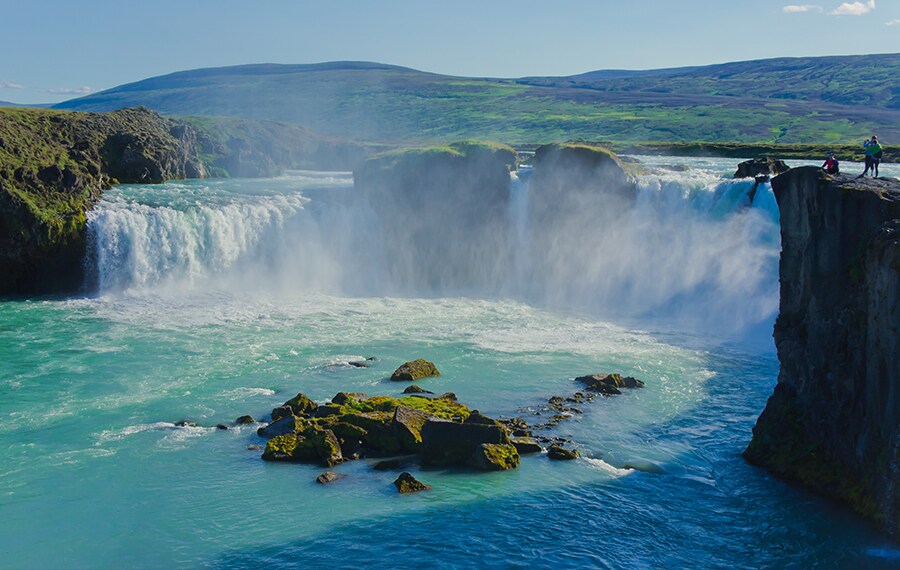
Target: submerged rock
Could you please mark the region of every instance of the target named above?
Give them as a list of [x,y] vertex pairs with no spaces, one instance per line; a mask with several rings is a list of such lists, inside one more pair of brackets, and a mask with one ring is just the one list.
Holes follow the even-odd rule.
[[407,362],[396,369],[390,378],[393,381],[413,382],[427,377],[441,376],[434,363],[421,359],[416,359],[418,360]]
[[402,464],[401,460],[396,458],[378,461],[372,468],[378,471],[395,470],[400,468]]
[[567,449],[559,445],[552,445],[548,450],[548,458],[552,460],[574,460],[580,456],[579,451]]
[[348,476],[345,474],[340,474],[330,471],[328,471],[323,473],[316,477],[316,482],[320,484],[328,484],[338,480],[339,479],[345,478]]
[[216,425],[216,429],[219,430],[226,430],[230,429],[226,425],[221,423]]
[[408,472],[403,472],[393,483],[401,494],[413,493],[432,489],[431,486],[417,480],[413,475]]
[[176,422],[173,424],[177,427],[198,427],[197,423],[193,421],[185,419]]

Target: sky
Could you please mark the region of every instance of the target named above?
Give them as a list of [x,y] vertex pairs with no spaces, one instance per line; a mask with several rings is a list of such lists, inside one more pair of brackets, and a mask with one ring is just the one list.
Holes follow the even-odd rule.
[[600,69],[643,69],[697,65],[785,56],[841,55],[900,52],[900,0],[799,0],[541,0],[436,2],[419,0],[0,0],[0,100],[22,103],[52,103],[150,77],[187,69],[254,63],[309,63],[340,60],[376,61],[450,75],[504,77],[575,74]]

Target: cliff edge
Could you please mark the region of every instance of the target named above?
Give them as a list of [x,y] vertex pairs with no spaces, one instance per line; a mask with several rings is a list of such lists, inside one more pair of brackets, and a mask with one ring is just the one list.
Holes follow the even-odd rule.
[[777,386],[753,431],[753,439],[744,454],[749,462],[766,468],[778,476],[793,480],[847,503],[876,522],[890,535],[900,537],[900,320],[900,181],[830,177],[814,166],[794,169],[773,179],[773,187],[781,212],[782,254],[780,264],[781,299],[774,335],[781,367]]
[[145,108],[133,108],[105,114],[64,112],[39,109],[0,109],[0,294],[67,292],[78,290],[82,285],[85,242],[86,213],[98,200],[103,190],[118,182],[160,182],[170,179],[204,177],[205,170],[196,147],[196,132],[191,128],[163,117]]

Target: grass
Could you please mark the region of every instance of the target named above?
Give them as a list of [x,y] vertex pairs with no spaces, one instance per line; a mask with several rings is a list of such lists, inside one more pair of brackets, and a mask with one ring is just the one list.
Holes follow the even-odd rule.
[[618,79],[567,78],[489,79],[449,77],[389,66],[336,64],[309,66],[247,66],[181,73],[140,82],[64,103],[62,107],[92,110],[106,110],[140,104],[174,115],[211,115],[270,120],[302,125],[332,136],[388,143],[439,143],[469,139],[501,140],[516,145],[579,139],[634,143],[646,141],[674,142],[697,141],[779,144],[855,144],[876,132],[884,141],[900,140],[900,101],[893,98],[900,56],[885,56],[875,69],[860,66],[860,59],[824,58],[732,64],[679,72]]

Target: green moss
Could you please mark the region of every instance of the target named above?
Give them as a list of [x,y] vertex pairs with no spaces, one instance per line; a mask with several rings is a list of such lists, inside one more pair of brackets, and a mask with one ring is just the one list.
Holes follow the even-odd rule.
[[440,373],[434,363],[423,359],[416,360],[407,362],[398,367],[391,376],[392,381],[414,382],[429,377],[440,376]]
[[518,467],[520,460],[520,456],[515,446],[510,444],[490,444],[486,443],[478,446],[475,451],[473,456],[468,463],[472,466],[486,470],[510,470]]

